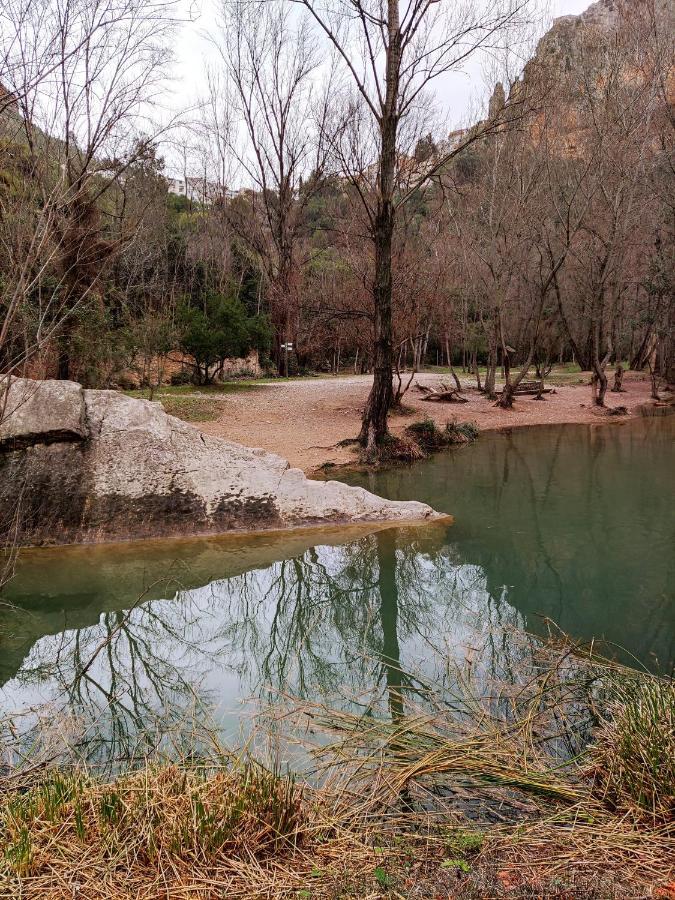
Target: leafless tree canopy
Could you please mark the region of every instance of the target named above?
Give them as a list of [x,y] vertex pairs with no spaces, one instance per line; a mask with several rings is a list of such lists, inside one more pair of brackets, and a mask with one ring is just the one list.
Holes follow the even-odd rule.
[[[208,382],[225,370],[225,359],[257,350],[264,365],[281,374],[313,370],[374,372],[359,441],[374,455],[387,435],[387,412],[401,398],[412,372],[431,360],[476,371],[478,386],[493,398],[500,369],[506,382],[498,403],[507,408],[529,371],[543,379],[554,362],[573,360],[592,374],[594,402],[604,404],[608,366],[620,363],[650,369],[655,397],[672,367],[673,298],[673,17],[660,1],[603,5],[589,18],[559,20],[534,49],[537,11],[525,2],[360,2],[356,0],[221,0],[218,27],[209,31],[210,58],[202,101],[178,130],[164,102],[177,11],[172,3],[135,0],[7,0],[0,13],[0,363],[3,373],[73,377],[92,385],[158,384],[177,358],[187,376]],[[492,96],[460,129],[449,131],[448,77],[481,66],[491,74]]]

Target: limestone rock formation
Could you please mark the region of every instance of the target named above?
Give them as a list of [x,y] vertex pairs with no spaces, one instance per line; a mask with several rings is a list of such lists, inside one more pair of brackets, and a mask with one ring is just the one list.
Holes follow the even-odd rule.
[[387,501],[359,488],[335,482],[313,482],[279,456],[212,437],[165,413],[160,404],[131,398],[115,391],[85,390],[73,382],[14,379],[0,394],[0,410],[6,409],[0,422],[0,540],[6,543],[16,538],[20,544],[52,544],[275,529],[333,523],[384,521],[401,522],[433,520],[441,517],[424,503]]
[[619,33],[629,27],[634,27],[639,19],[649,22],[653,18],[672,27],[674,12],[671,0],[652,0],[648,2],[641,0],[598,0],[576,15],[565,15],[555,18],[550,28],[538,43],[534,60],[551,66],[562,75],[571,70],[578,64],[581,46],[584,41],[596,41],[599,36],[608,36]]
[[9,392],[5,389],[0,390],[0,451],[25,448],[37,444],[46,444],[64,441],[82,440],[86,437],[83,391],[81,386],[73,382],[51,382],[48,390],[39,390],[41,382],[26,380],[13,380]]

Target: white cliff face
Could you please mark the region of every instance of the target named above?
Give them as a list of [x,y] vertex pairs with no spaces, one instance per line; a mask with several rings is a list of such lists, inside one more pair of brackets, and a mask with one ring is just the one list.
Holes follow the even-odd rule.
[[336,482],[313,482],[279,456],[203,434],[197,429],[165,413],[159,403],[133,399],[113,391],[84,390],[73,382],[14,380],[4,394],[6,413],[0,423],[0,506],[12,515],[3,515],[1,539],[8,542],[15,527],[22,543],[63,543],[162,536],[265,530],[334,523],[431,521],[442,517],[423,503],[387,501],[361,489]]

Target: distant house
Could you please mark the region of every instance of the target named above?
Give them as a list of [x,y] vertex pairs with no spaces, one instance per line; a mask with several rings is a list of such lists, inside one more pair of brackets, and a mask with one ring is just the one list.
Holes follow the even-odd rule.
[[240,191],[226,188],[219,184],[200,177],[186,177],[178,178],[168,177],[167,182],[168,192],[185,197],[193,202],[197,202],[203,205],[209,205],[221,198],[231,199],[238,195]]
[[448,150],[453,150],[460,146],[460,145],[470,130],[467,128],[461,128],[452,131],[448,134],[447,145]]

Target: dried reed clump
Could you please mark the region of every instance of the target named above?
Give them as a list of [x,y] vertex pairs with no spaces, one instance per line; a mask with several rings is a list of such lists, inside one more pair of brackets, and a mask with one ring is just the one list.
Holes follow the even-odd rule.
[[389,435],[380,448],[377,462],[385,464],[389,462],[411,462],[425,459],[427,454],[421,446],[418,441],[408,436],[400,436]]
[[[475,683],[466,678],[452,703],[442,695],[425,697],[425,704],[406,702],[405,714],[391,717],[309,709],[313,725],[329,731],[335,738],[314,748],[321,767],[351,766],[356,781],[353,789],[370,790],[379,808],[411,822],[431,819],[437,829],[465,814],[475,824],[478,809],[488,827],[476,865],[490,865],[495,858],[514,884],[549,885],[538,894],[519,893],[514,896],[551,896],[550,885],[559,882],[615,884],[611,893],[579,896],[645,897],[655,885],[669,884],[675,877],[675,821],[672,811],[673,760],[673,682],[626,670],[599,658],[587,659],[577,649],[551,644],[551,657],[544,651],[516,683]],[[617,698],[617,685],[621,685],[622,696],[612,704],[614,715],[599,728],[594,745],[587,744],[598,709],[605,709],[606,698]],[[635,814],[636,805],[649,816]],[[605,791],[598,790],[604,776]]]
[[595,778],[596,794],[615,811],[651,820],[654,824],[675,822],[675,683],[648,676],[626,676],[617,682],[617,699],[610,705],[608,717],[604,718],[594,736],[594,741],[589,750],[590,763],[589,773]]
[[165,764],[121,776],[106,785],[82,774],[49,773],[31,787],[6,796],[0,807],[0,896],[113,898],[150,897],[191,898],[271,896],[299,890],[319,862],[326,872],[339,871],[347,858],[357,867],[363,848],[356,836],[343,826],[338,798],[299,785],[292,776],[283,777],[254,763],[222,768],[189,768]]

